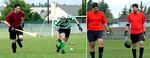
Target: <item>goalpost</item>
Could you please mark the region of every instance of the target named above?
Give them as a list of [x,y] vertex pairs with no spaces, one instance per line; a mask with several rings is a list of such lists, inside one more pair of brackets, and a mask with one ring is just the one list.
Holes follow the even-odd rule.
[[[62,16],[62,15],[67,17],[69,15],[67,13],[57,6],[56,7],[56,2],[53,0],[51,4],[50,13],[49,15],[48,13],[49,19],[46,17],[39,31],[40,34],[42,31],[46,31],[42,29],[46,28],[44,27],[45,23],[47,20],[51,21],[51,24],[48,24],[51,26],[47,26],[51,28],[50,30],[49,28],[50,34],[49,32],[50,36],[54,36],[55,32],[54,27],[54,21],[58,19],[58,17]],[[86,19],[86,16],[74,16],[74,17],[79,18],[83,19],[82,18]],[[79,20],[79,19],[78,18],[78,20]]]

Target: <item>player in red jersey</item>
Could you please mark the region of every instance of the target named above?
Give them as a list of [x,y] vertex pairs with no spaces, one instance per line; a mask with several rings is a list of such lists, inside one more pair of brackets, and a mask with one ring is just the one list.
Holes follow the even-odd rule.
[[[144,25],[146,21],[146,18],[144,14],[138,10],[138,4],[134,4],[132,5],[133,11],[130,13],[129,14],[127,18],[128,23],[126,25],[126,29],[124,34],[127,34],[128,33],[128,29],[130,28],[130,35],[132,43],[132,50],[133,58],[137,58],[136,55],[136,46],[139,41],[140,50],[139,51],[139,58],[143,58],[144,46],[144,42],[145,38],[144,40],[145,26]],[[131,29],[129,26],[131,25]]]
[[95,45],[95,41],[98,40],[99,46],[99,50],[98,48],[99,54],[99,58],[102,58],[104,47],[104,36],[103,32],[104,34],[104,30],[103,26],[105,26],[107,33],[109,33],[108,30],[107,20],[106,19],[102,11],[100,11],[97,3],[93,3],[92,6],[92,10],[88,11],[87,16],[87,31],[88,29],[87,34],[89,45],[91,58],[95,58],[95,50],[94,49]]
[[[23,33],[15,30],[16,29],[23,30],[23,22],[24,12],[21,10],[19,9],[21,8],[20,4],[15,4],[14,9],[9,13],[8,14],[5,19],[4,23],[9,27],[9,34],[10,38],[12,41],[12,47],[13,53],[16,53],[16,47],[17,49],[16,42],[16,40],[20,48],[22,48],[22,43],[21,42],[23,39]],[[16,35],[18,38],[19,39],[16,39]]]

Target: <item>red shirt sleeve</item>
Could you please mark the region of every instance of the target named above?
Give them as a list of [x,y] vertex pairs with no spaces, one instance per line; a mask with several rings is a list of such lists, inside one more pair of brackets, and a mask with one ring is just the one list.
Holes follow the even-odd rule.
[[127,16],[127,22],[130,24],[131,21],[130,14]]
[[89,19],[89,10],[87,13],[87,19]]
[[22,18],[23,16],[24,18],[25,14],[22,10],[20,13]]
[[5,18],[5,22],[6,20],[9,24],[12,16],[12,13],[14,12],[11,12],[9,13],[8,14]]
[[102,22],[104,25],[107,24],[107,21],[103,13],[102,14]]
[[142,20],[143,24],[146,22],[146,18],[144,14],[142,14],[142,16],[143,22]]

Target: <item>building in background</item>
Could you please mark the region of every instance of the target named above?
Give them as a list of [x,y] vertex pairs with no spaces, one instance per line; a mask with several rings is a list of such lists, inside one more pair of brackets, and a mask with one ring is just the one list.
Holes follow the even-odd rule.
[[[78,11],[80,7],[81,6],[75,5],[68,5],[64,4],[62,5],[57,4],[56,6],[57,6],[59,10],[60,10],[67,13],[68,14],[75,16],[78,16]],[[40,14],[40,16],[44,19],[47,13],[47,7],[31,7],[32,12],[38,12],[36,13]],[[49,10],[51,14],[51,6],[49,9]]]

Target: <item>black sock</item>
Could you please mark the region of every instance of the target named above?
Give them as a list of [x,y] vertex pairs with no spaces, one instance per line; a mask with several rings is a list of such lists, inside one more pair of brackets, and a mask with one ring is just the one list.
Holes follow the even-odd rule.
[[132,49],[133,58],[136,58],[136,49]]
[[90,52],[91,58],[95,58],[95,52]]
[[104,47],[99,47],[98,52],[99,50],[99,58],[102,58]]
[[144,46],[143,48],[140,48],[139,54],[140,52],[139,57],[140,58],[142,58],[144,50]]
[[17,42],[20,48],[22,48],[22,43],[21,42],[22,40],[21,39],[17,39]]
[[12,43],[12,47],[13,53],[16,53],[16,47],[17,49],[16,44],[17,43]]

